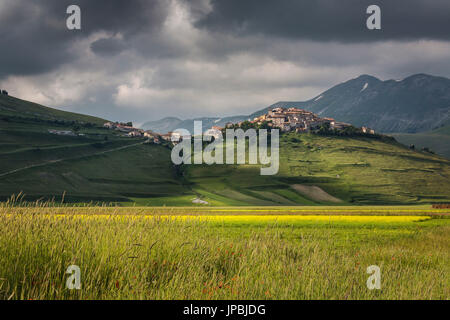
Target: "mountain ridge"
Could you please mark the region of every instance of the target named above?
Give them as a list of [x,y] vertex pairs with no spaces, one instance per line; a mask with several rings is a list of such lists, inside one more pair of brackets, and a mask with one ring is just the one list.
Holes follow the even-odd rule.
[[388,133],[400,132],[405,133],[426,132],[450,123],[450,79],[443,77],[419,73],[407,77],[402,80],[381,80],[376,77],[367,74],[363,74],[357,77],[336,85],[309,100],[303,101],[280,101],[257,111],[249,115],[211,118],[201,118],[182,120],[175,126],[162,127],[167,123],[167,118],[145,123],[143,128],[156,130],[168,127],[168,132],[180,128],[191,130],[194,120],[202,120],[204,125],[205,129],[213,125],[223,126],[226,122],[237,122],[252,119],[266,113],[268,109],[279,107],[296,107],[308,110],[323,116],[332,117],[339,121],[348,122],[356,126],[368,126],[379,132]]

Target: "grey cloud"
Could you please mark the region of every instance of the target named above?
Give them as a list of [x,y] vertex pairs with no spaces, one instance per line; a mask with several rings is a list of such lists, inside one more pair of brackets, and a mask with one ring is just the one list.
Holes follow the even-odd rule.
[[0,38],[3,44],[0,51],[0,77],[11,74],[33,74],[40,73],[53,68],[58,65],[73,58],[73,54],[68,49],[66,43],[74,40],[74,34],[64,34],[63,28],[59,30],[52,19],[43,15],[43,10],[31,2],[18,1],[16,2],[10,1],[5,4],[0,18]]
[[102,38],[92,43],[90,47],[93,52],[101,56],[112,56],[116,55],[120,53],[126,49],[126,45],[123,40],[114,38]]
[[97,31],[103,30],[114,33],[122,33],[125,37],[132,36],[137,33],[151,31],[159,28],[166,18],[168,13],[168,1],[162,0],[69,0],[40,0],[41,6],[48,10],[43,14],[57,17],[61,17],[64,22],[66,18],[64,14],[68,6],[73,4],[77,5],[81,8],[82,16],[82,33],[85,36]]
[[[0,53],[0,84],[12,93],[17,89],[31,101],[41,94],[51,98],[40,102],[50,106],[95,115],[114,120],[156,120],[163,116],[189,117],[207,115],[214,116],[250,113],[279,100],[306,100],[338,83],[365,73],[382,78],[401,78],[414,73],[429,73],[448,77],[450,73],[450,50],[448,16],[450,1],[399,0],[383,1],[373,0],[259,1],[213,0],[210,5],[207,0],[146,1],[142,0],[0,0],[0,34],[3,44]],[[372,32],[365,29],[366,6],[373,3],[381,5],[382,10],[383,32]],[[66,8],[68,4],[79,4],[82,10],[82,32],[68,31],[65,26]],[[120,88],[125,88],[124,99],[116,100]],[[415,41],[422,39],[441,39],[437,41]],[[8,74],[28,76],[7,78]],[[179,2],[184,6],[180,13]],[[90,36],[100,31],[96,37]]]
[[130,40],[129,45],[141,56],[145,58],[160,59],[183,59],[190,57],[192,48],[195,44],[194,43],[186,45],[187,44],[181,44],[176,41],[173,41],[171,38],[164,34],[157,33],[151,34],[147,34],[143,33],[138,35]]
[[[325,0],[309,1],[287,0],[268,1],[250,0],[211,0],[212,11],[198,18],[196,23],[197,27],[220,33],[231,33],[238,36],[243,36],[251,34],[260,34],[286,38],[301,39],[308,39],[318,41],[361,42],[395,39],[411,40],[416,39],[450,39],[450,1],[446,0],[393,0]],[[382,30],[370,30],[366,29],[367,7],[375,3],[380,6],[382,13]]]
[[[4,44],[0,51],[0,79],[10,75],[30,75],[42,73],[57,69],[60,65],[78,59],[72,48],[77,40],[84,39],[98,31],[103,31],[113,34],[121,34],[126,39],[139,33],[148,32],[157,32],[166,19],[168,12],[168,2],[163,0],[127,0],[39,0],[35,1],[19,0],[3,0],[2,11],[0,15],[0,38]],[[66,8],[72,4],[80,5],[82,20],[82,31],[71,31],[66,28]],[[109,39],[93,44],[93,50],[97,53],[105,55],[108,48],[116,51],[120,49],[120,44]]]

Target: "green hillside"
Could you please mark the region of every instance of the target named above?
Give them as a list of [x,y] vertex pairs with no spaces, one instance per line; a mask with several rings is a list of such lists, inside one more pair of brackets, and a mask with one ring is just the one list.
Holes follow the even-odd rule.
[[445,126],[438,129],[429,132],[409,134],[398,133],[396,134],[392,134],[398,141],[408,146],[414,144],[416,148],[421,149],[425,147],[430,149],[438,154],[450,159],[450,126]]
[[[124,137],[121,133],[103,128],[102,125],[106,120],[98,118],[61,111],[20,100],[12,97],[0,96],[0,199],[4,200],[13,194],[25,193],[28,200],[54,198],[59,200],[65,192],[65,201],[129,201],[129,197],[146,197],[176,195],[183,194],[184,190],[170,162],[170,151],[167,147],[147,144],[145,139]],[[76,130],[78,134],[73,136],[51,134],[48,130]]]
[[244,165],[238,166],[191,166],[187,169],[189,181],[193,183],[193,189],[203,196],[206,201],[226,205],[267,205],[275,202],[280,205],[308,204],[408,204],[430,202],[450,202],[450,161],[435,155],[412,151],[397,142],[386,142],[369,138],[324,137],[316,135],[291,133],[282,136],[280,148],[280,171],[276,177],[259,176],[259,166]]
[[58,110],[53,108],[46,107],[41,105],[23,100],[10,96],[4,95],[0,95],[0,115],[4,120],[9,118],[12,120],[17,117],[32,120],[37,122],[48,121],[74,121],[84,123],[91,123],[99,125],[103,124],[107,120],[91,116]]
[[[1,97],[0,130],[0,199],[4,200],[13,194],[25,193],[28,200],[55,198],[59,201],[64,193],[65,202],[79,202],[96,201],[115,202],[125,205],[181,206],[206,205],[193,203],[202,200],[213,206],[236,205],[261,206],[285,205],[408,204],[450,201],[450,161],[436,155],[410,150],[406,147],[389,139],[329,137],[307,134],[286,134],[282,136],[280,148],[281,166],[277,176],[261,176],[257,165],[200,165],[177,168],[171,164],[169,146],[149,144],[145,139],[124,137],[120,132],[103,128],[102,124],[105,120],[51,109],[10,97]],[[48,133],[52,130],[76,130],[77,135],[67,136]]]

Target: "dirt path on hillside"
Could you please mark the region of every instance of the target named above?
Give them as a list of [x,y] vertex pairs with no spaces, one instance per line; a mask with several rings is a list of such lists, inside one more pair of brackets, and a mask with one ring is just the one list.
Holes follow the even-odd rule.
[[292,188],[300,193],[305,196],[313,200],[318,201],[332,202],[337,203],[338,203],[343,201],[329,194],[319,187],[317,186],[294,184],[295,185],[291,185]]
[[4,173],[0,173],[0,177],[6,176],[12,174],[26,170],[32,168],[40,167],[60,162],[64,161],[71,160],[81,159],[87,157],[100,155],[125,149],[146,143],[148,141],[146,141],[138,143],[124,146],[99,152],[93,154],[76,157],[66,158],[51,160],[39,164],[35,164],[16,169]]

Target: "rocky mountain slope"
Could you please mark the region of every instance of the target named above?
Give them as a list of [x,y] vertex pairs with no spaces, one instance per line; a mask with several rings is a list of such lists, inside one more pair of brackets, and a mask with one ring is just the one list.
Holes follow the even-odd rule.
[[146,129],[151,129],[158,132],[170,131],[179,128],[185,128],[189,130],[193,127],[193,120],[202,120],[205,127],[209,128],[213,125],[223,126],[227,122],[236,122],[253,118],[267,112],[268,108],[281,107],[298,107],[317,113],[322,116],[332,117],[339,121],[348,122],[356,126],[369,126],[377,131],[386,133],[395,132],[409,133],[429,131],[442,126],[450,124],[450,79],[423,74],[416,74],[401,80],[381,80],[369,75],[362,75],[356,78],[337,85],[313,98],[307,101],[282,101],[260,110],[250,115],[220,118],[203,118],[174,121],[174,118],[166,118],[158,121],[148,122],[142,126]]

